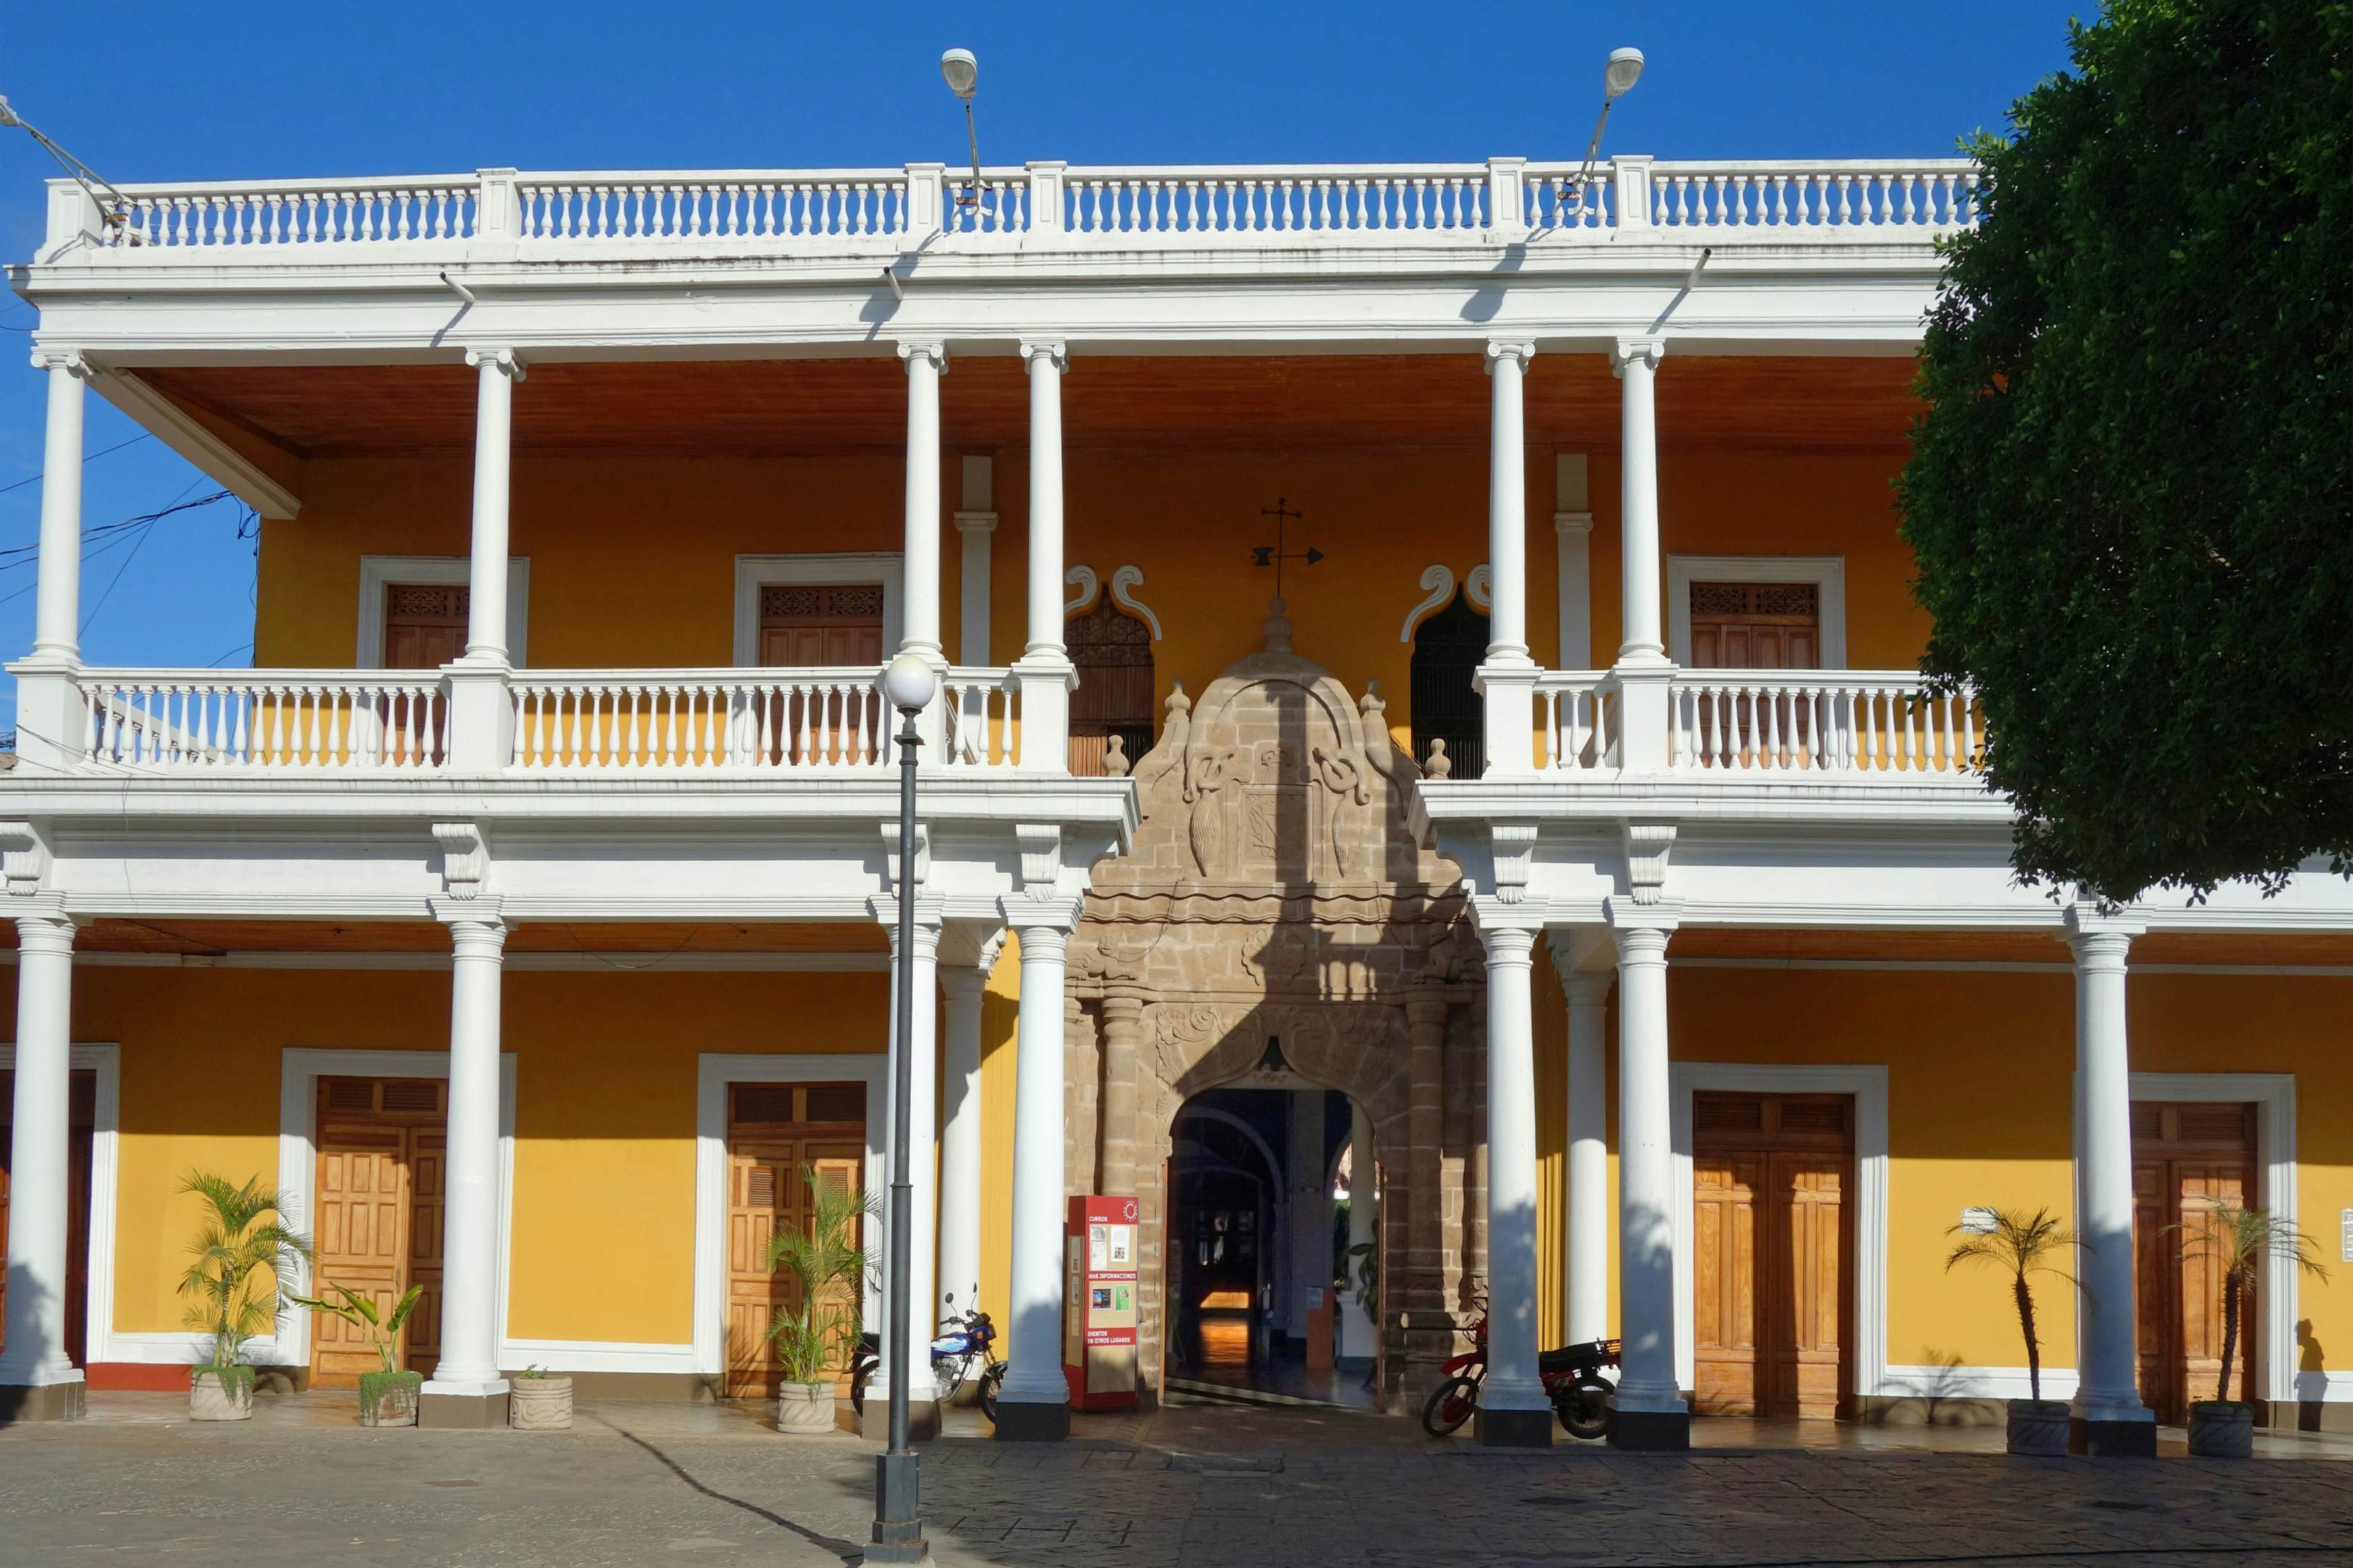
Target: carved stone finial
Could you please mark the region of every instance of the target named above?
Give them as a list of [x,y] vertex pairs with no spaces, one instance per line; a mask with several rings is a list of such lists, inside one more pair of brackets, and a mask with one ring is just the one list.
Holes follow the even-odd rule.
[[1433,738],[1430,744],[1430,753],[1424,766],[1424,776],[1429,779],[1444,780],[1451,777],[1452,763],[1446,748],[1446,742],[1441,738]]
[[1359,706],[1369,725],[1377,724],[1385,729],[1385,723],[1379,716],[1385,714],[1386,703],[1379,694],[1377,678],[1368,678]]
[[1124,738],[1114,732],[1109,738],[1103,765],[1107,777],[1125,777],[1130,770],[1132,761],[1125,755]]
[[1286,615],[1287,606],[1285,599],[1277,596],[1269,602],[1269,616],[1264,625],[1265,651],[1271,653],[1291,653],[1293,627]]
[[1164,704],[1171,718],[1181,718],[1189,714],[1191,704],[1181,681],[1173,681],[1171,692]]

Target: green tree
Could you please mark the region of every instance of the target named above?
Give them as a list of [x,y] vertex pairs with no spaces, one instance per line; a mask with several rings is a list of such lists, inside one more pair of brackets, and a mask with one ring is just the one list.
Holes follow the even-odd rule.
[[2314,857],[2345,871],[2353,855],[2353,5],[2300,0],[2110,0],[2097,24],[2073,27],[2073,69],[2047,79],[2012,107],[2012,135],[1969,142],[1986,174],[1979,228],[1955,238],[1923,348],[1919,385],[1927,405],[1898,488],[1904,533],[1917,556],[1917,595],[1936,622],[1925,668],[1937,685],[1971,681],[1981,693],[1989,738],[1989,779],[2019,806],[2014,864],[2024,879],[2124,900],[2155,886],[2202,892],[2238,878],[2273,888]]

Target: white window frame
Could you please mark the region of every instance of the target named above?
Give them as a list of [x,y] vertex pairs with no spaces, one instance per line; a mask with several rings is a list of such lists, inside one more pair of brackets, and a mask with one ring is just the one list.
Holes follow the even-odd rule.
[[799,554],[738,554],[735,564],[733,664],[738,668],[758,668],[761,589],[776,585],[800,586],[881,582],[883,595],[882,643],[886,660],[902,641],[902,556],[898,551]]
[[[90,1364],[128,1362],[185,1364],[195,1359],[191,1348],[199,1335],[160,1333],[125,1337],[113,1332],[114,1276],[117,1246],[120,1077],[120,1047],[114,1043],[74,1043],[69,1047],[69,1070],[93,1070],[95,1085],[90,1182],[84,1343],[85,1372]],[[14,1043],[0,1044],[0,1070],[13,1070],[18,1050]]]
[[1843,556],[1716,555],[1670,554],[1667,561],[1669,658],[1676,664],[1687,667],[1692,663],[1691,588],[1695,582],[1811,583],[1820,593],[1820,667],[1825,669],[1848,668]]
[[[396,584],[470,584],[471,563],[468,557],[367,555],[361,559],[355,668],[370,669],[385,668],[385,597],[387,588]],[[508,637],[510,663],[518,668],[526,666],[529,557],[512,556],[508,564]]]

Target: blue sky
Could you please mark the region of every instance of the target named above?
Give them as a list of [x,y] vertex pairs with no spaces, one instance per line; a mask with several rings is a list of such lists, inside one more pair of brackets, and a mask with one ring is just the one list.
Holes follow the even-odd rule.
[[[1848,0],[1685,0],[1679,4],[1005,5],[490,4],[133,4],[80,0],[17,9],[0,53],[0,87],[22,113],[111,179],[129,181],[441,172],[507,164],[529,169],[883,165],[964,157],[962,120],[935,70],[940,50],[959,44],[979,55],[981,153],[992,164],[1057,156],[1074,163],[1452,160],[1578,155],[1598,106],[1600,62],[1611,47],[1636,44],[1650,59],[1641,85],[1613,111],[1608,147],[1664,157],[1940,156],[1970,129],[1999,126],[2015,97],[2064,63],[2069,4],[1998,0],[1960,6]],[[84,658],[117,666],[249,663],[253,560],[233,502],[170,518],[88,563],[83,581]],[[0,361],[0,550],[37,536],[44,387],[19,353]],[[85,527],[153,510],[216,488],[152,440],[88,464]],[[47,159],[22,132],[0,132],[0,258],[27,258],[41,233]],[[19,658],[31,642],[30,567],[0,572],[0,656]],[[86,451],[130,439],[137,428],[93,395]],[[0,351],[26,343],[35,313],[11,295],[0,308]]]

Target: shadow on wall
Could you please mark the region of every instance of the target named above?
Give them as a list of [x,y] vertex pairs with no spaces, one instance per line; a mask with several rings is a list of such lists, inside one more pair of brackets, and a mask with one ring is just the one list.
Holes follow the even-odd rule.
[[1929,1370],[1926,1376],[1910,1380],[1889,1378],[1883,1384],[1884,1397],[1864,1405],[1865,1418],[1869,1425],[1921,1425],[1930,1426],[1973,1426],[1992,1425],[2003,1418],[2001,1404],[1971,1392],[1969,1377],[1964,1373],[1965,1360],[1960,1354],[1927,1347],[1923,1350],[1921,1366]]
[[[53,1326],[61,1315],[45,1309],[54,1300],[54,1293],[45,1289],[21,1263],[7,1268],[5,1302],[20,1329],[31,1322]],[[0,1355],[12,1348],[25,1352],[14,1359],[20,1364],[38,1364],[60,1347],[46,1342],[26,1346],[10,1346],[5,1336],[5,1327],[0,1325]],[[0,1426],[12,1421],[31,1391],[23,1387],[0,1385]]]
[[2310,1319],[2298,1320],[2295,1329],[2298,1354],[2295,1385],[2298,1405],[2297,1430],[2316,1433],[2323,1429],[2322,1419],[2328,1382],[2323,1348],[2314,1332]]

